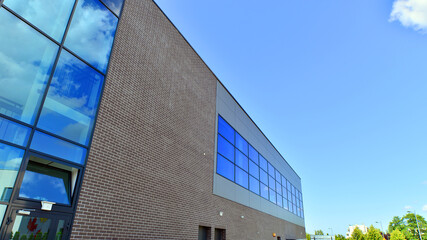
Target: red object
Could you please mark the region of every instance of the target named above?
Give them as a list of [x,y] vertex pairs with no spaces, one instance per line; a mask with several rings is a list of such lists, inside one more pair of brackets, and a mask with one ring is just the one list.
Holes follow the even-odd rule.
[[32,232],[36,229],[38,225],[36,224],[37,218],[35,218],[32,220],[30,219],[28,223],[27,228],[30,232]]

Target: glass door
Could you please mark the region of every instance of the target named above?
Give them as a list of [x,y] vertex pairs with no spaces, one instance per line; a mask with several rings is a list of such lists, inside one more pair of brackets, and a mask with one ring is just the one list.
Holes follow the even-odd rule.
[[64,239],[68,234],[70,225],[71,215],[52,212],[48,212],[31,209],[24,209],[14,208],[8,219],[5,219],[8,225],[7,227],[5,239],[22,240],[59,240]]

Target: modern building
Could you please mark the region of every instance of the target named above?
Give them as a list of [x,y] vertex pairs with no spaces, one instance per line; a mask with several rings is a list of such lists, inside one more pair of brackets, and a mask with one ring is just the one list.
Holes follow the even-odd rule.
[[350,238],[353,233],[353,231],[357,228],[359,228],[363,234],[366,234],[368,230],[368,227],[363,224],[359,225],[355,224],[357,225],[350,225],[348,228],[348,232],[346,234],[346,238]]
[[152,0],[0,0],[0,205],[1,239],[274,239],[293,239],[306,238],[300,178]]

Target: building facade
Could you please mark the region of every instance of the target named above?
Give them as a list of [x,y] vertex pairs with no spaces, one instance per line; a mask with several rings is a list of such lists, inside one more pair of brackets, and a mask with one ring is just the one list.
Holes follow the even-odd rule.
[[304,216],[300,178],[152,0],[2,0],[0,12],[0,203],[1,239],[275,239],[296,239],[305,237]]

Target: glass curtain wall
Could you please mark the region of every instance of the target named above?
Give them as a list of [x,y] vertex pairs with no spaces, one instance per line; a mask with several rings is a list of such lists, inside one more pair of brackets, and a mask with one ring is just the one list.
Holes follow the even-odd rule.
[[0,225],[7,209],[14,206],[14,200],[30,200],[34,201],[51,200],[66,206],[71,206],[76,179],[81,179],[90,144],[116,30],[124,0],[0,0],[0,177]]

